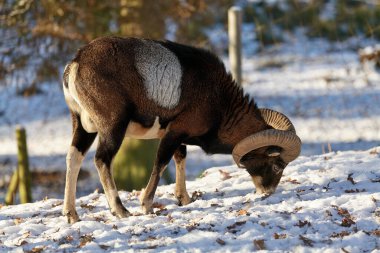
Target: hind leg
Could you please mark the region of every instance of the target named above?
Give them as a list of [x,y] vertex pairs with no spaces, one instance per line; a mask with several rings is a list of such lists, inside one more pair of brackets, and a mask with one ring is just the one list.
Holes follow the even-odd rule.
[[178,203],[180,206],[185,205],[191,203],[191,199],[188,194],[186,188],[186,180],[185,165],[187,150],[186,152],[186,147],[185,145],[181,145],[175,152],[173,157],[175,162],[176,168],[176,179],[175,196],[179,202]]
[[69,223],[74,223],[79,220],[75,207],[76,191],[77,180],[81,164],[83,160],[86,153],[93,142],[97,134],[95,133],[87,133],[84,129],[81,123],[79,116],[74,113],[71,113],[72,117],[73,131],[73,136],[71,146],[67,155],[66,160],[67,169],[66,174],[66,180],[64,200],[63,213],[67,218]]
[[107,133],[99,133],[99,142],[95,157],[95,162],[99,175],[106,197],[108,203],[112,214],[117,217],[120,218],[128,217],[130,214],[127,209],[123,206],[116,187],[113,177],[111,165],[113,159],[119,149],[125,133],[125,129],[121,127],[116,127]]

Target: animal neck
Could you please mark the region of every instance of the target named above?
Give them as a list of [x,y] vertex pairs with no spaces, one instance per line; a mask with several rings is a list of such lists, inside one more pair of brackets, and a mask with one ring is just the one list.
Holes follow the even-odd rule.
[[226,106],[222,121],[219,130],[218,134],[218,138],[221,142],[233,147],[239,142],[246,137],[253,134],[264,130],[270,128],[264,121],[258,108],[253,99],[246,95],[244,95],[243,91],[238,85],[234,85],[228,93],[229,99],[225,100],[230,102]]

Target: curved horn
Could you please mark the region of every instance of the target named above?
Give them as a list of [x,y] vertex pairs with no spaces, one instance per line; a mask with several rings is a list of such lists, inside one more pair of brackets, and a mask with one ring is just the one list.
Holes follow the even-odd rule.
[[277,146],[282,148],[283,150],[280,155],[284,162],[288,163],[292,161],[299,156],[301,149],[301,142],[300,138],[296,135],[295,128],[291,122],[286,116],[281,113],[274,111],[270,109],[260,109],[263,118],[267,124],[271,126],[276,129],[270,129],[262,131],[247,137],[238,143],[234,148],[232,153],[234,161],[236,162],[239,167],[243,167],[240,163],[241,158],[246,154],[251,151],[265,146]]
[[296,132],[294,127],[291,121],[283,114],[279,112],[266,108],[260,108],[261,115],[266,123],[274,128],[274,129],[287,131]]

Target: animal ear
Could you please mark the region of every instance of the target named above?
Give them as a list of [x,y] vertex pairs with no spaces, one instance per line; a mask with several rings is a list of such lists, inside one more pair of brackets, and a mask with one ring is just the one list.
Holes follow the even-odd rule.
[[269,146],[265,152],[266,155],[270,157],[275,157],[280,156],[282,149],[282,148],[275,146],[270,146],[270,148]]

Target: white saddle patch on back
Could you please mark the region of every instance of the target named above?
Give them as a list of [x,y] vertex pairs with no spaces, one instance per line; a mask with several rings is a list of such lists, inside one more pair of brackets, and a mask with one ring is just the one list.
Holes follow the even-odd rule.
[[181,94],[181,85],[182,71],[180,63],[176,55],[169,50],[158,43],[151,41],[143,40],[141,46],[137,47],[136,52],[136,66],[138,71],[143,78],[148,97],[162,107],[170,109],[175,107],[179,102]]

